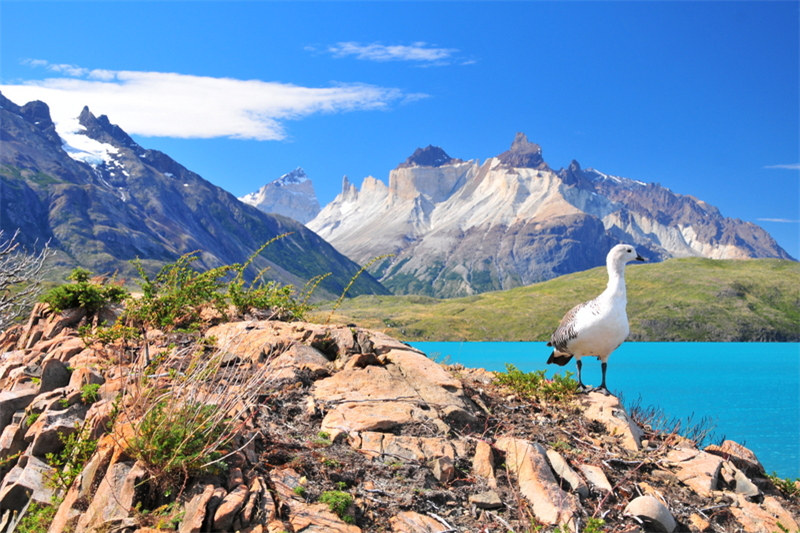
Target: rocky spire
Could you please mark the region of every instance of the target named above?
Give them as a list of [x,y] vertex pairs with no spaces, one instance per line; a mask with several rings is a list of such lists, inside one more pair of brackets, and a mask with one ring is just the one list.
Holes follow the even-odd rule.
[[541,147],[537,144],[529,142],[524,133],[517,133],[510,149],[498,156],[500,160],[504,165],[515,168],[524,168],[547,169],[548,165],[543,161]]
[[87,136],[98,141],[120,146],[131,148],[138,148],[137,143],[121,128],[117,125],[111,123],[106,115],[95,117],[86,105],[79,116],[79,122],[87,131]]
[[439,167],[458,160],[451,158],[442,148],[431,145],[424,148],[417,148],[413,154],[407,158],[405,162],[400,164],[397,168],[406,168],[416,166]]

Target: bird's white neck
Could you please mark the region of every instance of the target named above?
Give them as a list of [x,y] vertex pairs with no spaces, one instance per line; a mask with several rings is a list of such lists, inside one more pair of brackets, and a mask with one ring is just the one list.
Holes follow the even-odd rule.
[[626,300],[626,288],[624,274],[625,268],[625,264],[617,264],[607,263],[608,277],[609,275],[608,283],[603,295],[610,298]]

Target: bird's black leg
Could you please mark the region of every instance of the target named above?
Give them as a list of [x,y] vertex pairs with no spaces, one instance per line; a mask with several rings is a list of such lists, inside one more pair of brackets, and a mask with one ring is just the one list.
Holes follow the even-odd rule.
[[602,376],[601,386],[594,390],[603,393],[601,394],[609,395],[611,394],[606,385],[606,379],[607,363],[603,361],[601,364]]
[[581,359],[577,359],[576,362],[577,369],[578,385],[578,392],[588,392],[590,389],[583,384],[581,376],[582,363]]

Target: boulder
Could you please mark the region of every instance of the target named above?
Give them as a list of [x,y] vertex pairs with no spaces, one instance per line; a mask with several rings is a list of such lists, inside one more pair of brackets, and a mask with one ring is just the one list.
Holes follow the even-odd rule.
[[292,383],[300,381],[302,376],[306,375],[315,380],[330,374],[329,362],[322,353],[310,346],[299,344],[293,344],[285,351],[269,362],[268,367],[267,381],[272,385]]
[[26,408],[34,399],[38,393],[37,389],[30,388],[8,391],[0,391],[0,432],[10,423],[15,412]]
[[667,454],[666,461],[673,464],[676,468],[676,475],[680,481],[689,487],[699,495],[705,497],[711,496],[713,491],[717,489],[720,470],[723,462],[723,458],[700,450],[685,448],[676,448]]
[[588,419],[602,423],[610,435],[619,436],[621,445],[628,450],[637,451],[641,449],[641,442],[642,434],[641,430],[625,411],[617,397],[610,395],[605,395],[599,392],[589,392],[580,402],[584,410],[584,416]]
[[562,487],[563,489],[565,484],[571,491],[576,493],[582,498],[586,498],[589,494],[589,490],[587,485],[559,453],[549,448],[546,452],[547,458],[555,474],[563,482]]
[[[767,495],[761,505],[747,500],[744,496],[739,495],[735,506],[730,506],[730,511],[742,527],[744,533],[773,533],[779,531],[795,532],[799,530],[798,520],[773,497]],[[783,528],[778,527],[779,522]]]
[[178,528],[179,533],[200,533],[206,516],[206,507],[215,490],[214,484],[199,484],[194,486],[188,495],[188,501],[184,507],[184,516]]
[[530,503],[534,514],[540,522],[550,525],[567,525],[572,531],[576,531],[577,526],[574,518],[578,510],[578,501],[572,494],[567,493],[560,488],[553,475],[548,464],[545,450],[538,444],[511,437],[502,437],[495,443],[494,447],[506,453],[506,467],[516,478],[521,493]]
[[450,457],[445,456],[434,459],[430,464],[433,475],[439,482],[446,484],[454,480],[456,476],[455,466],[453,461]]
[[598,466],[586,464],[580,464],[579,468],[590,484],[600,490],[608,492],[612,492],[613,488],[602,469]]
[[87,367],[83,367],[75,370],[71,373],[68,385],[71,389],[80,390],[83,386],[93,384],[101,385],[105,382],[105,378],[99,373]]
[[502,508],[503,503],[499,495],[493,490],[488,491],[469,496],[469,502],[473,504],[480,509],[487,509]]
[[731,461],[740,469],[749,475],[760,474],[764,474],[764,468],[753,452],[744,446],[731,440],[725,440],[719,445],[710,445],[705,448],[704,451],[724,458]]
[[463,457],[466,452],[462,442],[441,437],[418,437],[395,435],[388,433],[365,431],[351,434],[348,439],[349,444],[355,449],[369,456],[382,459],[421,463],[439,458],[445,457],[452,461],[457,457]]
[[483,440],[477,442],[475,452],[472,463],[472,472],[476,475],[481,477],[487,480],[489,486],[493,488],[497,488],[497,482],[495,475],[494,455],[491,446]]
[[110,527],[118,520],[128,520],[130,509],[136,504],[136,489],[147,476],[146,470],[134,462],[117,462],[110,465],[88,507],[78,522],[78,530],[88,531],[99,530]]
[[49,504],[53,495],[53,488],[49,486],[48,481],[52,475],[53,468],[43,461],[30,455],[23,455],[3,479],[0,489],[0,510],[8,509],[21,510],[27,503],[30,498],[40,503]]
[[222,500],[214,513],[212,530],[219,531],[230,531],[237,513],[242,509],[246,502],[249,492],[247,485],[240,484],[228,493]]
[[48,359],[43,363],[42,368],[41,379],[39,393],[40,394],[60,388],[65,387],[70,383],[71,374],[66,365],[61,361],[57,359]]
[[652,496],[647,495],[634,498],[625,508],[625,513],[637,517],[644,522],[648,532],[649,531],[664,533],[673,533],[677,526],[675,521],[669,509],[657,499]]
[[328,411],[322,423],[322,429],[334,437],[340,433],[382,430],[388,430],[410,423],[432,423],[442,432],[446,432],[450,423],[467,423],[476,419],[470,412],[470,405],[464,395],[462,383],[450,375],[447,371],[418,351],[406,347],[402,350],[391,348],[381,355],[382,366],[374,365],[346,368],[329,377],[315,382],[312,392],[315,401]]

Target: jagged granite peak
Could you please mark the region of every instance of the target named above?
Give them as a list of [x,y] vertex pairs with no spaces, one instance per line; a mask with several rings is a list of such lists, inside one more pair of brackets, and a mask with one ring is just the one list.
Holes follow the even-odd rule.
[[257,191],[238,198],[243,202],[253,206],[267,213],[274,213],[289,217],[302,223],[309,221],[319,213],[320,207],[312,182],[301,167],[297,168],[266,184]]
[[[19,242],[30,250],[48,242],[53,253],[51,276],[58,281],[77,265],[103,275],[117,272],[121,278],[139,279],[132,261],[138,258],[149,274],[187,253],[196,253],[195,268],[204,269],[245,262],[264,244],[284,234],[254,258],[248,276],[264,270],[268,278],[300,288],[313,278],[330,273],[314,292],[317,298],[336,298],[356,275],[360,267],[299,222],[280,215],[270,215],[237,201],[234,196],[192,172],[161,152],[143,149],[106,117],[95,118],[87,108],[81,115],[84,133],[64,132],[91,141],[106,150],[109,157],[83,161],[66,150],[74,149],[60,138],[53,139],[41,130],[44,107],[33,104],[24,115],[21,108],[0,98],[0,137],[4,149],[0,150],[0,230],[9,235],[20,229]],[[350,293],[387,294],[387,290],[370,276],[359,276]]]
[[424,148],[417,148],[412,155],[407,158],[405,162],[401,163],[397,168],[408,168],[417,166],[428,167],[439,167],[454,162],[460,162],[460,160],[451,158],[443,149],[437,146],[429,145]]
[[297,168],[288,173],[284,174],[273,182],[277,186],[283,186],[303,183],[309,180],[308,176],[305,172],[301,167],[297,167]]
[[564,183],[570,185],[576,185],[581,182],[584,178],[583,172],[578,161],[572,160],[569,166],[565,169],[559,170],[558,174]]
[[514,168],[522,168],[547,169],[548,165],[544,161],[542,155],[542,149],[538,144],[530,142],[524,133],[518,132],[515,137],[509,150],[499,155],[498,158],[504,165]]
[[346,181],[341,194],[307,225],[347,256],[362,264],[379,255],[393,254],[372,269],[384,285],[397,294],[424,294],[439,297],[463,296],[493,290],[507,289],[602,265],[611,246],[628,241],[648,260],[697,256],[716,259],[771,258],[792,259],[765,230],[753,224],[723,217],[716,208],[688,195],[680,195],[661,186],[608,174],[592,168],[583,169],[576,160],[556,173],[543,162],[540,148],[518,133],[510,150],[481,164],[476,160],[434,167],[417,165],[391,169],[388,188],[376,179],[365,180],[360,191]]
[[100,142],[104,142],[116,146],[122,146],[130,148],[139,148],[139,146],[125,131],[116,124],[112,124],[106,115],[95,117],[86,105],[79,116],[79,122],[86,130],[87,136]]

